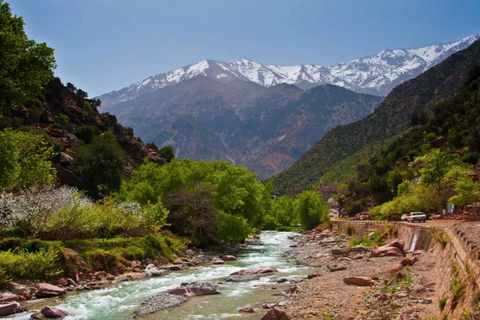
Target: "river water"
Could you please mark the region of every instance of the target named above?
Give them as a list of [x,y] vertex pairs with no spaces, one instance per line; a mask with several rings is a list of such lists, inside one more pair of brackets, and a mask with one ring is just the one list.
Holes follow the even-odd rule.
[[[198,297],[189,298],[187,302],[176,307],[142,318],[143,319],[173,319],[177,320],[186,319],[257,319],[261,317],[260,313],[250,314],[238,314],[238,308],[248,305],[259,307],[263,303],[267,303],[279,300],[279,296],[272,296],[286,287],[275,282],[280,278],[294,279],[312,272],[309,267],[293,265],[286,260],[284,254],[292,243],[288,237],[293,233],[285,232],[274,232],[268,231],[261,234],[259,242],[252,244],[238,255],[239,261],[228,262],[223,265],[215,265],[191,267],[185,270],[173,272],[165,276],[122,283],[106,289],[97,290],[69,296],[60,300],[56,306],[71,313],[65,320],[93,319],[98,320],[128,319],[138,307],[142,301],[155,294],[178,286],[182,283],[203,282],[215,282],[221,294],[212,296]],[[267,267],[277,268],[277,273],[256,280],[245,282],[226,282],[225,280],[232,272],[247,268],[256,268]],[[31,313],[27,312],[6,319],[28,319]]]

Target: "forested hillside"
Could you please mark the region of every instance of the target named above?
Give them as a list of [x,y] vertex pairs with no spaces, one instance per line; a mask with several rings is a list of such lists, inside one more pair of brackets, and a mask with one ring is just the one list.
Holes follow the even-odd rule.
[[[465,82],[472,66],[480,60],[480,44],[479,40],[468,48],[453,55],[438,65],[417,77],[396,87],[384,100],[372,115],[351,124],[337,127],[324,136],[313,148],[308,151],[290,168],[272,178],[276,193],[281,193],[288,189],[306,188],[318,183],[321,179],[334,165],[343,160],[346,168],[336,168],[336,170],[346,172],[354,172],[349,169],[354,163],[345,159],[369,145],[373,153],[377,149],[371,144],[379,143],[402,132],[409,127],[412,116],[421,114],[430,110],[435,103],[443,99],[452,97],[461,85]],[[368,158],[363,156],[354,162],[358,163],[365,163]],[[353,176],[342,176],[343,179],[347,180]],[[332,181],[337,180],[330,175]]]
[[464,85],[460,88],[455,97],[441,101],[434,106],[428,118],[425,114],[412,118],[412,127],[390,143],[376,156],[370,158],[368,163],[357,168],[355,181],[350,184],[344,203],[347,213],[354,214],[373,205],[382,205],[371,210],[380,218],[384,218],[388,215],[398,218],[400,214],[416,211],[439,213],[446,205],[447,201],[453,205],[464,206],[480,200],[480,190],[478,180],[469,177],[475,177],[474,165],[478,165],[480,157],[480,124],[478,120],[480,116],[480,64],[476,64],[471,70]]

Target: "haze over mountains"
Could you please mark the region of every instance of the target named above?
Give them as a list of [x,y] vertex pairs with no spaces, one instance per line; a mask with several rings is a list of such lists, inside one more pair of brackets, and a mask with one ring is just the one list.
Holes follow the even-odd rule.
[[266,65],[245,59],[226,62],[207,60],[163,74],[155,75],[123,89],[100,96],[103,110],[115,114],[121,123],[134,128],[136,134],[146,141],[152,141],[160,146],[168,144],[174,146],[178,157],[187,157],[198,160],[224,159],[244,166],[259,173],[261,178],[266,178],[287,168],[325,134],[336,126],[346,124],[368,116],[380,102],[381,98],[361,93],[384,96],[399,84],[413,78],[442,61],[452,54],[467,47],[479,38],[479,33],[455,42],[414,49],[384,50],[376,55],[326,67],[315,65],[280,66]]

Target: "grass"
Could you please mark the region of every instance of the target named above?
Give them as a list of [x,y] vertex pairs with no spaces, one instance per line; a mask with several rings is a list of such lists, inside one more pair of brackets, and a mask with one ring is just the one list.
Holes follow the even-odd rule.
[[385,240],[387,235],[385,233],[381,233],[376,230],[367,235],[363,235],[360,239],[351,241],[350,246],[351,247],[361,246],[366,247],[376,247],[380,246],[385,245]]
[[69,248],[78,252],[81,259],[85,261],[87,265],[95,270],[104,270],[109,272],[120,265],[125,265],[127,261],[150,259],[154,260],[162,258],[171,261],[187,249],[187,241],[170,233],[166,232],[139,237],[103,239],[85,239],[62,241],[27,240],[20,238],[9,238],[0,240],[0,287],[10,280],[20,280],[35,279],[42,280],[68,271],[70,267],[67,263],[67,258],[63,253],[63,248]]

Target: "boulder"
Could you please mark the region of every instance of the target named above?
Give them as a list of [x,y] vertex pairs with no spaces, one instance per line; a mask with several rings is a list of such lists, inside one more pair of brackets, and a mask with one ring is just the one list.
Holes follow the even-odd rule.
[[23,312],[25,311],[25,307],[24,307],[19,303],[15,301],[7,303],[3,304],[0,304],[0,316],[4,316],[11,315],[17,313]]
[[96,272],[95,272],[93,276],[98,280],[102,280],[100,279],[107,277],[108,273],[105,271],[98,271]]
[[273,273],[274,271],[274,269],[270,268],[253,268],[251,269],[244,269],[231,273],[230,276],[235,275],[256,275],[260,274]]
[[40,320],[45,319],[47,318],[43,315],[42,315],[40,311],[38,311],[36,312],[32,314],[31,314],[30,318],[33,319],[38,319]]
[[46,307],[45,307],[40,311],[42,315],[43,315],[48,318],[63,318],[69,315],[69,313],[59,308],[56,308],[48,306]]
[[231,255],[224,255],[220,257],[222,258],[221,259],[225,261],[235,261],[239,259],[235,256]]
[[390,247],[395,247],[402,251],[402,252],[404,251],[405,241],[401,240],[397,239],[399,238],[393,240],[385,246]]
[[63,248],[63,250],[64,254],[71,258],[77,258],[79,254],[75,250],[67,248]]
[[343,279],[344,283],[348,284],[347,285],[366,286],[371,286],[375,283],[371,278],[365,277],[348,277]]
[[71,278],[67,278],[67,284],[71,286],[77,286],[76,282],[72,279]]
[[209,295],[217,294],[221,293],[214,288],[205,286],[193,286],[191,287],[180,287],[168,290],[166,292],[170,294],[181,295],[188,297],[198,296]]
[[254,311],[254,309],[250,306],[244,306],[246,307],[242,307],[241,310],[240,308],[238,312],[243,313],[253,313]]
[[163,269],[159,269],[152,264],[150,264],[146,267],[145,272],[145,274],[150,277],[154,277],[161,276],[165,273],[165,270]]
[[58,287],[47,283],[39,283],[36,285],[37,289],[35,292],[35,296],[38,298],[52,297],[64,295],[66,294],[66,290],[63,288]]
[[260,318],[260,320],[290,320],[290,319],[286,314],[284,311],[274,308],[271,308],[267,313]]
[[216,257],[214,257],[211,262],[212,264],[217,265],[221,265],[225,263],[225,261]]
[[60,285],[64,286],[64,287],[68,285],[68,283],[66,279],[65,278],[62,278],[58,279],[57,283]]
[[372,252],[372,257],[377,257],[396,256],[400,256],[398,257],[404,256],[404,253],[399,248],[395,247],[385,246],[381,246],[383,247],[379,247]]
[[0,304],[4,304],[10,302],[17,301],[26,300],[24,296],[19,295],[5,292],[5,293],[0,294]]
[[327,265],[327,269],[331,272],[333,272],[345,270],[347,269],[347,267],[342,265]]
[[133,260],[132,262],[131,260],[130,266],[133,271],[133,269],[137,269],[141,268],[142,264],[141,262],[137,260]]
[[402,263],[397,263],[399,264],[396,264],[389,268],[387,271],[392,274],[396,274],[401,271],[403,270],[404,266]]
[[420,259],[416,256],[412,258],[406,258],[401,261],[401,264],[405,266],[412,266]]
[[20,295],[24,297],[28,300],[32,298],[31,297],[29,289],[26,287],[18,284],[14,282],[8,282],[6,286],[7,290],[17,295]]
[[313,272],[315,273],[311,273],[307,275],[307,279],[311,279],[313,278],[322,276],[322,274],[317,272]]
[[340,255],[347,256],[352,253],[361,253],[359,254],[365,253],[369,253],[370,251],[370,249],[360,246],[352,248],[346,248],[332,249],[331,252],[332,255],[336,256]]
[[292,294],[298,291],[298,287],[297,286],[293,286],[291,287],[286,290],[285,291],[286,294]]
[[181,270],[182,269],[182,265],[166,265],[161,267],[164,268],[162,269],[173,271]]

